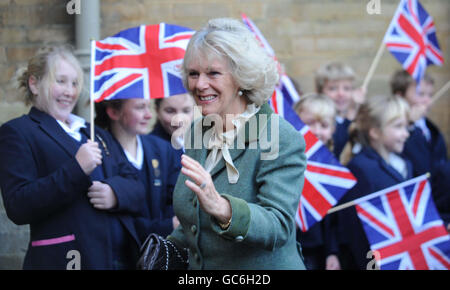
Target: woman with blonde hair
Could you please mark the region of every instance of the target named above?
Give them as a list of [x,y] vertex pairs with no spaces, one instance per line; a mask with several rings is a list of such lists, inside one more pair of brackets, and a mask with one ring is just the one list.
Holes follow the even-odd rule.
[[[182,169],[174,193],[174,210],[181,224],[167,239],[179,248],[187,248],[189,253],[189,269],[305,269],[295,235],[295,216],[303,184],[306,161],[304,153],[305,145],[302,135],[283,119],[273,113],[267,103],[278,80],[277,66],[258,44],[256,40],[243,23],[235,19],[211,19],[205,27],[196,32],[190,41],[186,51],[183,66],[185,86],[193,96],[204,117],[191,125],[190,140],[194,145],[186,143],[186,153],[182,157]],[[264,154],[267,148],[261,145],[263,139],[269,140],[276,150],[269,156]],[[272,135],[267,139],[264,133]],[[196,140],[205,141],[196,144]]]

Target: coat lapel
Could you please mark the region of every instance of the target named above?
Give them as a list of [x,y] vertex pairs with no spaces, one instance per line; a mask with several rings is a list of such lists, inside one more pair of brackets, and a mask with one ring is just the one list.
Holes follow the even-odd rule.
[[[383,170],[389,175],[393,178],[400,183],[401,182],[405,181],[405,178],[396,170],[391,166],[377,153],[373,149],[369,148],[371,149],[367,149],[367,154],[376,159],[380,165],[381,169]],[[409,170],[410,168],[408,167],[408,176],[410,171]]]
[[[256,123],[252,123],[256,125],[256,127],[252,125],[251,121],[246,122],[242,134],[244,134],[244,144],[242,144],[242,141],[238,141],[241,137],[238,136],[234,141],[234,145],[233,149],[229,149],[230,156],[234,163],[246,150],[250,142],[256,142],[259,140],[260,134],[265,128],[272,112],[268,104],[263,104],[260,109],[254,116]],[[225,168],[226,164],[223,157],[219,162],[213,169],[211,172],[211,176],[213,176],[223,169]],[[265,115],[268,117],[262,120],[261,115]],[[203,164],[207,154],[206,153],[204,159],[202,164]],[[256,130],[256,134],[251,131]],[[264,121],[266,123],[259,123]],[[207,151],[206,149],[201,151]]]
[[50,137],[66,151],[70,156],[74,156],[78,150],[79,146],[64,130],[57,122],[54,118],[47,114],[33,107],[30,111],[29,115],[32,119],[38,123],[40,128]]

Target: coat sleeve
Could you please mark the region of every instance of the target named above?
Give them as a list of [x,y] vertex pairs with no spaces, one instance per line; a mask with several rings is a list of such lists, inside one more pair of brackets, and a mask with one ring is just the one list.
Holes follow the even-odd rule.
[[306,166],[305,143],[302,135],[291,127],[287,128],[280,123],[279,138],[279,148],[278,157],[274,160],[260,160],[257,168],[256,181],[258,190],[255,202],[248,202],[240,198],[225,194],[221,194],[229,200],[232,208],[232,218],[230,226],[225,232],[217,225],[213,225],[214,230],[225,237],[233,239],[241,239],[245,243],[271,250],[282,246],[296,233],[295,220],[295,214],[297,210],[304,182],[304,173]]
[[129,164],[123,163],[119,163],[119,174],[105,179],[104,182],[111,186],[116,196],[117,200],[117,207],[112,211],[116,212],[127,213],[139,215],[142,210],[142,206],[145,201],[145,192],[144,185],[138,179],[137,174]]
[[112,176],[108,176],[103,182],[111,186],[116,196],[118,204],[116,208],[113,210],[114,212],[127,213],[136,215],[140,215],[143,209],[143,205],[146,201],[145,194],[145,188],[143,184],[139,179],[139,173],[126,159],[125,155],[122,153],[118,143],[113,140],[109,133],[103,132],[100,129],[96,128],[97,132],[102,132],[103,137],[107,140],[110,150],[110,156],[114,157],[113,165],[117,168]]
[[33,147],[36,144],[31,144],[23,134],[23,131],[13,127],[8,124],[4,124],[0,129],[0,186],[7,215],[15,223],[19,225],[28,224],[35,222],[48,217],[51,214],[70,204],[82,194],[86,192],[87,188],[92,184],[90,179],[83,171],[74,157],[69,159],[53,172],[47,175],[43,176],[39,173],[37,157],[33,155]]

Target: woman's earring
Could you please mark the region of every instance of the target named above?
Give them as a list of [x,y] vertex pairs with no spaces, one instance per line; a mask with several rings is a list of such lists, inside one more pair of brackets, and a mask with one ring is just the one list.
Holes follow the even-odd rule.
[[243,93],[240,89],[238,92],[239,97],[240,96],[244,95],[243,94]]

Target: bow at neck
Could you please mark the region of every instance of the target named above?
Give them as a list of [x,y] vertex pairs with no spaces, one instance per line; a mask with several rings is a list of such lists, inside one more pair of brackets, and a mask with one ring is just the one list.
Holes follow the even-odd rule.
[[249,104],[244,112],[231,121],[235,128],[226,132],[222,133],[222,128],[218,128],[218,126],[214,126],[212,133],[206,147],[211,150],[205,162],[205,169],[209,174],[212,170],[219,162],[223,158],[226,164],[227,174],[229,183],[233,184],[237,183],[239,176],[239,172],[232,160],[229,150],[233,144],[236,137],[245,126],[246,122],[259,111],[260,107],[258,107],[254,104]]

